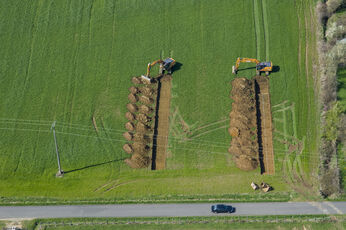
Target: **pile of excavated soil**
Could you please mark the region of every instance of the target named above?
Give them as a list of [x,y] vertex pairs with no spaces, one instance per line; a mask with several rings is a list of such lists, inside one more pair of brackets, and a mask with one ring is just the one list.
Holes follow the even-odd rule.
[[151,97],[155,94],[155,89],[154,89],[151,87],[141,87],[139,90],[142,94],[146,96]]
[[135,127],[133,123],[132,122],[128,122],[125,124],[125,128],[129,131],[134,131],[135,129]]
[[131,101],[129,102],[136,103],[138,100],[138,96],[135,94],[130,93],[128,96],[128,99]]
[[128,141],[133,141],[134,136],[133,133],[129,132],[125,132],[123,135],[124,138]]
[[131,168],[144,168],[149,166],[151,162],[151,152],[152,148],[151,146],[153,142],[152,137],[154,133],[151,127],[152,122],[154,114],[153,115],[154,109],[149,105],[155,106],[155,100],[153,99],[156,94],[157,86],[156,88],[155,83],[142,80],[141,77],[133,77],[131,80],[134,85],[129,88],[130,93],[128,96],[130,103],[126,105],[128,112],[126,112],[125,117],[130,121],[125,124],[126,129],[130,132],[126,132],[122,135],[129,142],[123,146],[123,150],[128,153],[132,154],[131,158],[124,160]]
[[137,141],[135,141],[132,146],[133,146],[133,148],[135,152],[140,154],[142,155],[146,153],[150,150],[150,148],[147,144],[146,146],[146,143],[141,140]]
[[133,140],[136,141],[148,144],[152,142],[152,137],[151,139],[148,135],[140,133],[141,132],[138,132],[134,135]]
[[133,149],[131,145],[132,144],[126,144],[123,146],[123,150],[129,154],[132,154],[133,153]]
[[132,158],[129,158],[124,160],[126,164],[127,164],[132,168],[144,168],[149,166],[151,161],[150,157],[147,155],[142,155],[137,153],[133,153],[131,157]]
[[142,113],[147,115],[153,113],[154,109],[153,111],[153,108],[146,105],[141,105],[139,108],[140,113]]
[[255,158],[250,157],[244,154],[243,154],[239,156],[235,156],[234,159],[235,163],[238,168],[242,170],[247,171],[253,170],[257,168],[259,164],[258,160]]
[[150,97],[144,96],[146,95],[142,95],[139,97],[139,101],[144,104],[146,105],[150,105],[154,103],[154,99]]
[[151,117],[148,116],[144,114],[140,113],[137,115],[137,120],[145,124],[149,123],[151,121]]
[[129,103],[131,104],[127,104],[127,106],[126,106],[128,110],[129,111],[133,113],[136,113],[138,110],[138,106],[135,104]]
[[132,113],[130,112],[126,112],[125,117],[130,121],[135,121],[136,120],[136,116]]
[[131,86],[129,89],[129,91],[133,94],[137,94],[139,91],[137,87]]
[[256,109],[255,88],[254,81],[244,78],[237,78],[232,81],[231,99],[233,99],[232,110],[229,115],[230,117],[230,127],[228,131],[232,137],[230,149],[228,149],[229,153],[233,155],[233,159],[237,167],[247,171],[256,169],[259,164],[259,158],[257,138],[257,124]]
[[152,133],[152,131],[153,131],[151,127],[140,122],[137,122],[136,127],[137,132],[146,133]]
[[132,81],[132,83],[136,85],[137,84],[143,84],[141,77],[133,77],[131,81]]

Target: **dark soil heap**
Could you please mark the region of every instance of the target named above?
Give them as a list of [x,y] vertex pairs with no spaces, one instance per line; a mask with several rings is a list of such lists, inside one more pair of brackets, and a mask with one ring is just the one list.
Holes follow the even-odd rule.
[[229,153],[233,155],[233,159],[237,167],[243,170],[249,171],[257,168],[259,164],[259,157],[257,137],[257,122],[256,111],[255,88],[254,81],[244,78],[237,78],[232,81],[231,99],[233,99],[232,110],[229,115],[230,117],[230,125],[229,132],[232,137],[230,149],[228,149]]

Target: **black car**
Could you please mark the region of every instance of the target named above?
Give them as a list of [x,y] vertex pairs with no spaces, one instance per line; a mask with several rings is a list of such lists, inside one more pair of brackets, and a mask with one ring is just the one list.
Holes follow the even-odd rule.
[[211,211],[214,213],[230,213],[234,212],[234,208],[230,205],[218,204],[216,205],[212,205],[211,207]]

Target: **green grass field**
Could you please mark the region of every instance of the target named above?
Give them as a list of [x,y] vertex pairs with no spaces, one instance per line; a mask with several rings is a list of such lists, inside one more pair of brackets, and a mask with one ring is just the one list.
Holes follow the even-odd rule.
[[[45,0],[25,1],[15,0],[3,2],[0,8],[0,49],[2,54],[0,58],[0,184],[0,196],[14,200],[30,199],[72,200],[133,199],[137,200],[157,196],[166,197],[233,194],[257,194],[250,187],[251,181],[259,182],[266,181],[275,187],[273,193],[289,192],[293,190],[287,182],[294,181],[296,176],[309,181],[312,173],[317,169],[318,159],[316,139],[318,127],[314,92],[312,63],[316,55],[314,47],[314,1],[246,0],[242,1],[230,0],[201,1],[183,0],[170,1],[158,0],[129,0],[61,1]],[[271,101],[273,109],[276,171],[276,176],[261,176],[259,169],[252,172],[243,172],[235,168],[227,151],[230,140],[227,130],[231,101],[229,97],[232,66],[238,56],[272,61],[276,71],[270,75]],[[173,81],[169,145],[169,153],[166,171],[131,170],[122,161],[129,156],[120,149],[125,142],[123,137],[128,89],[131,85],[131,76],[145,73],[147,63],[157,59],[161,56],[172,56],[183,66],[174,72]],[[56,127],[62,166],[66,173],[63,178],[55,178],[57,167],[53,138],[50,128],[54,120],[58,121]],[[238,76],[252,77],[255,72],[253,68],[240,71]],[[299,151],[291,151],[289,146],[303,146]],[[98,129],[97,133],[92,122],[94,116]],[[241,68],[254,67],[244,64]]]

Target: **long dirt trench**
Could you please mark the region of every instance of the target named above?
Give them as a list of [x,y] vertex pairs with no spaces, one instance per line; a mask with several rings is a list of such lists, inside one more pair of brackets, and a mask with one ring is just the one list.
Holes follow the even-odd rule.
[[169,126],[170,101],[171,97],[171,83],[172,79],[171,75],[164,75],[163,77],[159,78],[158,87],[157,103],[156,112],[156,118],[154,130],[153,144],[152,165],[152,169],[156,170],[165,169],[166,161],[166,154],[168,142]]
[[259,76],[255,76],[254,79],[255,85],[256,101],[257,113],[258,115],[257,119],[261,122],[258,122],[258,129],[260,129],[260,132],[258,132],[260,135],[258,139],[259,141],[259,153],[261,169],[261,174],[268,174],[272,175],[275,174],[275,166],[274,157],[273,142],[272,129],[273,131],[272,122],[271,106],[270,99],[269,84],[269,80],[267,77]]

